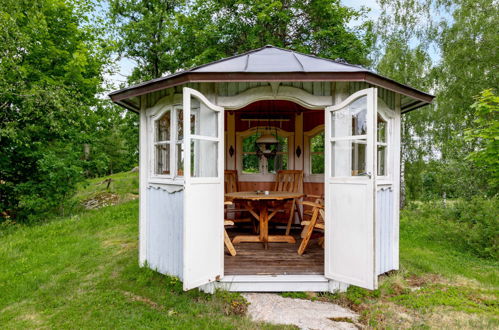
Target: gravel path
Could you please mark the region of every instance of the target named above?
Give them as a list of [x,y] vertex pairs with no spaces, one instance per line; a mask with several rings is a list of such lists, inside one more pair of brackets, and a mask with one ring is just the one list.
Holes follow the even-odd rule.
[[358,329],[355,325],[349,322],[336,322],[331,320],[331,318],[347,318],[355,322],[359,316],[352,311],[335,304],[323,302],[300,299],[286,298],[276,294],[258,293],[248,293],[243,295],[250,304],[248,308],[248,313],[251,318],[256,321],[263,321],[275,324],[286,324],[295,325],[302,329]]

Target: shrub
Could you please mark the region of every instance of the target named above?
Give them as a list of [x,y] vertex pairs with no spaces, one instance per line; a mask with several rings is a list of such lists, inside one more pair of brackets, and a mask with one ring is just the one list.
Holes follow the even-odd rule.
[[450,244],[457,250],[472,253],[480,257],[497,259],[499,255],[499,198],[475,197],[469,200],[450,200],[445,205],[442,201],[420,202],[413,202],[402,212],[401,223],[408,230],[417,231],[428,240]]

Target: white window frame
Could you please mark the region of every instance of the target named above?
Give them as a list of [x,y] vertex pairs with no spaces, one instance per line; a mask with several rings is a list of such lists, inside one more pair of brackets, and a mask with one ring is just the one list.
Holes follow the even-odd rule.
[[378,164],[375,164],[377,181],[377,184],[392,184],[394,172],[394,164],[393,149],[394,139],[393,135],[394,129],[394,121],[396,114],[394,110],[390,109],[386,103],[382,99],[378,97],[378,101],[377,112],[387,123],[386,142],[379,142],[377,132],[377,115],[376,118],[376,154],[377,152],[377,146],[386,146],[386,155],[385,174],[387,175],[379,176],[377,174]]
[[[271,173],[264,173],[246,174],[242,172],[243,146],[243,139],[256,133],[266,129],[266,127],[253,127],[253,128],[240,132],[236,132],[236,151],[237,162],[236,166],[238,173],[238,177],[240,181],[247,182],[275,182],[275,174]],[[294,168],[294,132],[288,132],[284,130],[277,128],[277,134],[288,139],[288,169]],[[275,129],[274,127],[271,129]]]
[[319,125],[308,131],[304,132],[304,154],[303,152],[304,160],[304,173],[305,175],[304,182],[320,182],[318,183],[324,182],[324,173],[320,174],[314,174],[310,171],[312,171],[312,156],[311,145],[310,145],[312,138],[324,131],[325,131],[325,125],[321,124],[323,125]]
[[[157,184],[165,183],[182,184],[184,181],[184,177],[177,175],[178,165],[176,155],[176,147],[177,143],[181,143],[183,140],[177,140],[177,111],[182,109],[182,105],[178,104],[173,105],[169,104],[153,109],[147,116],[148,136],[147,140],[148,144],[149,165],[148,178],[149,183],[159,183]],[[158,143],[155,141],[156,133],[156,123],[167,111],[170,111],[170,137],[167,143],[169,146],[170,170],[170,174],[159,174],[155,173],[156,167],[156,156],[155,147]]]

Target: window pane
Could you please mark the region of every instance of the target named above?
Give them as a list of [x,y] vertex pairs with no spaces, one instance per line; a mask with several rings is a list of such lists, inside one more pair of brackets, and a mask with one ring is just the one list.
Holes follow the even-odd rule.
[[156,159],[156,163],[155,174],[164,175],[169,175],[170,173],[170,146],[169,144],[165,144],[163,145],[156,145],[155,147]]
[[172,112],[168,111],[161,116],[161,118],[156,121],[156,141],[169,141],[170,139],[170,119],[171,113]]
[[359,135],[363,135],[367,134],[367,97],[364,96],[357,99],[343,109],[331,113],[332,118],[331,137],[339,137]]
[[380,142],[386,142],[387,140],[387,136],[386,138],[387,132],[387,124],[385,120],[378,114],[377,117],[377,141]]
[[331,175],[337,177],[365,175],[366,169],[366,143],[364,139],[360,139],[356,140],[349,140],[332,142],[332,171]]
[[196,99],[191,97],[191,112],[195,117],[195,122],[192,122],[193,118],[191,116],[191,134],[203,136],[216,137],[218,136],[218,117],[219,113],[210,109]]
[[317,154],[312,154],[311,157],[311,173],[314,174],[323,174],[324,172],[324,155],[323,153],[319,153]]
[[255,133],[243,139],[242,151],[245,152],[256,152],[256,147],[255,143],[258,138],[259,138],[261,134],[259,133]]
[[260,172],[259,157],[255,154],[243,154],[242,159],[243,166],[242,168],[242,172],[248,174],[254,173],[258,173]]
[[366,172],[366,150],[367,145],[364,143],[352,142],[352,163],[351,167],[352,173],[351,175],[354,176],[364,175]]
[[281,152],[288,152],[288,139],[287,137],[283,137],[278,135],[277,138],[279,142],[278,147],[278,151]]
[[177,119],[177,141],[182,140],[183,140],[183,109],[176,109]]
[[176,145],[177,165],[177,176],[183,176],[184,174],[184,156],[183,143],[177,143]]
[[214,141],[209,141],[193,139],[191,142],[191,177],[217,177],[218,175],[217,167],[218,147],[218,142]]
[[387,158],[386,151],[387,153],[387,148],[384,146],[378,146],[377,149],[377,175],[380,176],[386,176],[387,174],[386,164]]
[[288,167],[288,156],[287,152],[282,154],[277,154],[268,158],[268,172],[271,173],[275,173],[280,170],[286,170]]
[[324,131],[321,132],[313,137],[312,138],[310,142],[310,151],[313,152],[324,152],[324,141],[325,137],[324,135]]

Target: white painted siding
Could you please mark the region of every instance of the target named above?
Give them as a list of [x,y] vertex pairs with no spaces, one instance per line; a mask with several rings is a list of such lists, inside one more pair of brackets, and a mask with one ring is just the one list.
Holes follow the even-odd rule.
[[376,266],[377,274],[379,275],[396,268],[393,257],[394,242],[393,239],[394,235],[393,231],[394,227],[393,223],[394,219],[393,209],[394,211],[394,193],[392,187],[383,187],[378,189],[376,199],[377,209],[376,214],[377,218],[376,239],[376,249],[377,261]]
[[149,267],[161,273],[178,277],[182,280],[183,258],[183,206],[184,190],[171,189],[179,186],[166,185],[162,186],[156,185],[147,187],[147,208],[148,213],[147,242],[147,261]]

